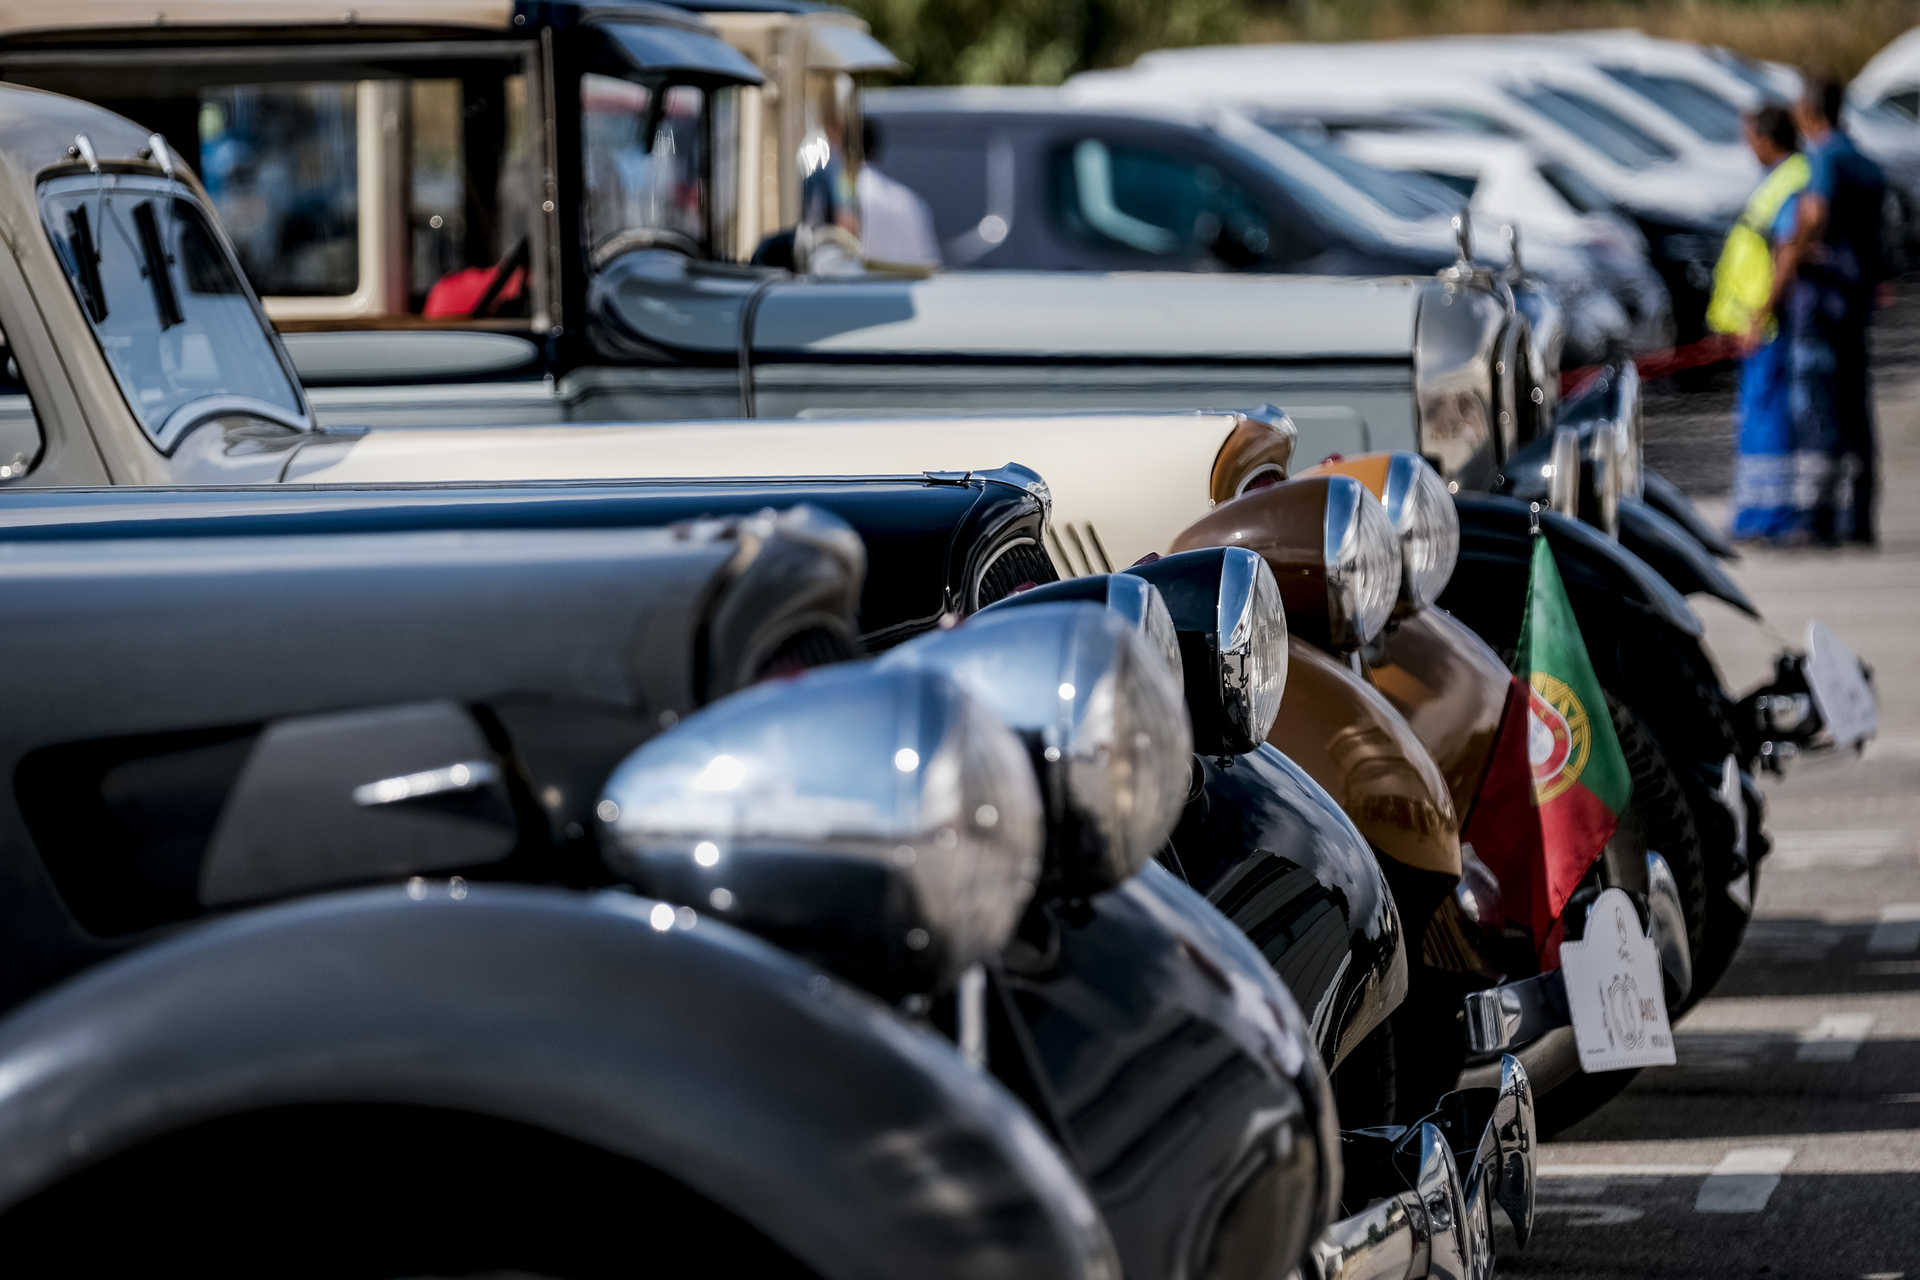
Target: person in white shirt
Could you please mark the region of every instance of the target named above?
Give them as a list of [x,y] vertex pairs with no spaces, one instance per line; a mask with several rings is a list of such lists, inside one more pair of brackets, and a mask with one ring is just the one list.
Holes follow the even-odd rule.
[[855,181],[863,250],[870,260],[888,264],[941,266],[941,258],[930,207],[918,194],[879,170],[876,163],[879,153],[879,136],[871,120],[863,128],[863,156]]

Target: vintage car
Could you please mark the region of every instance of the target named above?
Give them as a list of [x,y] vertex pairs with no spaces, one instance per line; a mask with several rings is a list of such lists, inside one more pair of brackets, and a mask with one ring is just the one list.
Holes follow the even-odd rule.
[[[689,15],[642,4],[464,5],[392,0],[342,13],[313,4],[169,6],[160,26],[139,5],[87,4],[55,16],[14,10],[0,20],[0,77],[94,99],[141,122],[208,175],[210,193],[327,423],[360,426],[905,413],[921,411],[1151,409],[1284,401],[1300,429],[1303,456],[1387,447],[1416,448],[1466,488],[1486,488],[1558,370],[1524,370],[1507,300],[1461,277],[1351,280],[1125,275],[877,273],[827,279],[729,263],[735,178],[712,172],[712,157],[732,153],[738,91],[764,77]],[[352,191],[325,188],[304,200],[272,175],[297,159],[303,172],[364,173]]]
[[[1364,1077],[1342,1092],[1343,1111],[1359,1121],[1399,1084],[1415,1101],[1474,1061],[1519,1053],[1554,1128],[1566,1125],[1624,1086],[1625,1076],[1583,1083],[1562,1097],[1557,1087],[1579,1074],[1562,975],[1504,877],[1525,872],[1508,848],[1526,848],[1498,825],[1480,827],[1478,855],[1464,841],[1484,797],[1530,795],[1526,691],[1486,643],[1435,603],[1452,577],[1460,540],[1453,502],[1433,469],[1411,453],[1345,457],[1223,503],[1175,540],[1175,549],[1226,546],[1255,550],[1280,581],[1295,654],[1321,666],[1357,671],[1429,756],[1438,777],[1417,809],[1418,788],[1402,787],[1399,807],[1382,815],[1359,796],[1348,800],[1378,849],[1408,932],[1412,993],[1385,1034],[1347,1070]],[[1583,937],[1587,903],[1605,887],[1623,888],[1634,899],[1661,961],[1669,1001],[1676,1007],[1692,993],[1692,954],[1703,945],[1708,892],[1703,855],[1676,778],[1645,730],[1623,707],[1614,710],[1633,774],[1634,815],[1609,842],[1558,920],[1568,937]],[[1347,755],[1376,773],[1384,762],[1380,742],[1338,745],[1361,719],[1295,715],[1276,722],[1272,740],[1335,788],[1333,765]],[[1318,727],[1329,746],[1318,751],[1298,739]]]
[[[329,1249],[370,1249],[383,1181],[327,1176],[397,1132],[433,1139],[432,1157],[397,1166],[411,1177],[510,1173],[534,1141],[545,1179],[589,1167],[576,1126],[625,1135],[595,1173],[667,1212],[727,1222],[750,1257],[801,1258],[819,1274],[966,1273],[995,1247],[1042,1272],[1097,1273],[1109,1229],[1130,1275],[1180,1274],[1184,1250],[1408,1261],[1407,1275],[1449,1274],[1446,1258],[1487,1259],[1491,1205],[1530,1221],[1530,1101],[1520,1069],[1386,1138],[1364,1214],[1329,1226],[1340,1177],[1317,1046],[1260,952],[1165,871],[1134,877],[1185,809],[1191,745],[1223,758],[1236,743],[1189,738],[1166,657],[1141,637],[1174,633],[1093,609],[940,632],[897,648],[883,672],[776,684],[695,716],[690,709],[745,682],[851,652],[861,547],[841,523],[805,509],[653,532],[574,525],[327,533],[231,521],[184,538],[158,532],[158,505],[108,536],[25,540],[9,548],[13,609],[60,624],[7,629],[51,674],[10,723],[9,877],[37,894],[17,906],[8,1003],[52,989],[0,1022],[0,1060],[17,1060],[0,1113],[12,1149],[0,1220],[32,1239],[131,1194],[130,1215],[164,1228],[173,1206],[152,1177],[260,1168],[297,1136],[303,1173],[368,1215]],[[891,1162],[858,1160],[864,1118],[894,1134],[917,1123],[886,1062],[955,1053],[1025,1102],[995,1139],[1056,1177],[1061,1150],[1102,1212],[1051,1220],[1000,1185],[989,1224],[921,1195]],[[804,1116],[835,1210],[783,1192],[789,1166],[748,1143],[690,1143],[703,1115],[787,1115],[756,1130],[791,1134]],[[1043,860],[1025,750],[994,746],[985,687],[969,703],[941,690],[971,655],[1000,676],[993,709],[1025,714],[1050,818]],[[754,1059],[790,1065],[811,1047],[869,1073],[742,1072],[717,1058],[743,1034],[737,1015],[788,1045]],[[950,766],[950,782],[845,808],[874,779]],[[526,1238],[463,1234],[462,1251],[608,1247],[605,1239]],[[973,1177],[1008,1179],[948,1115],[945,1144]],[[463,1035],[519,1026],[532,1057],[463,1050]],[[232,637],[292,628],[270,663],[235,664]],[[87,662],[129,625],[150,637],[137,662]],[[147,1070],[164,1071],[166,1107],[115,1107]],[[1116,1073],[1163,1081],[1118,1109],[1101,1100]],[[478,643],[461,662],[432,663],[443,625]],[[504,975],[491,1013],[462,1002],[492,965]],[[1311,891],[1321,872],[1268,885],[1275,907]],[[430,1052],[417,1068],[392,1058],[389,1026]],[[654,932],[681,939],[669,957],[619,951]],[[585,894],[609,876],[661,901]],[[84,1051],[48,1053],[76,1023],[90,1028]],[[672,1085],[693,1062],[727,1090]],[[973,1086],[969,1115],[1011,1102]],[[628,999],[624,1017],[596,1012],[598,992]],[[893,1214],[879,1234],[832,1223]],[[774,994],[752,996],[755,968],[771,965]],[[680,726],[621,764],[620,754],[678,720]],[[502,1147],[493,1120],[533,1131]],[[807,747],[822,732],[846,738],[832,754]],[[1153,799],[1114,809],[1115,785]],[[884,1208],[847,1191],[888,1185]],[[1301,942],[1328,970],[1323,932]],[[1162,727],[1107,743],[1127,723]],[[165,697],[137,692],[164,670]],[[1116,694],[1118,717],[1085,713]],[[1236,705],[1223,684],[1206,706]]]

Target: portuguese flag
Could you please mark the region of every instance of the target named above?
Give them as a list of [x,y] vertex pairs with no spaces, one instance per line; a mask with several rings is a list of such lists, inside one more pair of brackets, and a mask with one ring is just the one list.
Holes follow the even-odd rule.
[[1513,685],[1488,772],[1463,837],[1499,880],[1502,915],[1531,932],[1544,967],[1557,963],[1561,912],[1613,833],[1631,794],[1630,774],[1546,537],[1534,534],[1529,586]]

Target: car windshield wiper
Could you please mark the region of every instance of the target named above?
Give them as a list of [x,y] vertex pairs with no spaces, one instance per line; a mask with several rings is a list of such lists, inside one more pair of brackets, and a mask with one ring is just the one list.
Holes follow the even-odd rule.
[[184,315],[169,270],[169,262],[152,200],[143,200],[135,207],[133,214],[142,262],[142,270],[148,281],[162,332],[184,322]]
[[107,319],[108,311],[100,269],[99,252],[93,236],[90,220],[84,206],[70,210],[66,217],[68,242],[74,257],[74,271],[81,298],[93,322],[97,325]]

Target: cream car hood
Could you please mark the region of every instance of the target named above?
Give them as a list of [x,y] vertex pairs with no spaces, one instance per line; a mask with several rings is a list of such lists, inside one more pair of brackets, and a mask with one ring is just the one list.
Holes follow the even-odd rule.
[[1164,551],[1181,530],[1208,511],[1212,464],[1239,418],[1227,413],[1154,414],[705,422],[573,427],[375,430],[357,439],[317,441],[299,453],[284,478],[289,482],[331,484],[744,476],[828,476],[980,471],[1018,462],[1043,476],[1054,500],[1050,548],[1063,574],[1124,567],[1148,552]]

